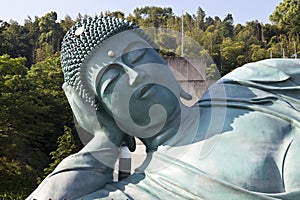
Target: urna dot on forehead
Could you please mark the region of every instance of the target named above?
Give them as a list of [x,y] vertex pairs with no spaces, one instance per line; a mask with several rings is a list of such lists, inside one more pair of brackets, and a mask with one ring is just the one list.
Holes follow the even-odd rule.
[[[64,37],[62,44],[61,53],[61,58],[62,68],[64,76],[64,82],[68,85],[72,86],[84,100],[90,104],[97,109],[99,105],[98,104],[95,99],[95,95],[93,91],[90,87],[88,75],[88,70],[83,63],[89,56],[93,56],[92,53],[94,49],[102,43],[109,38],[117,34],[126,31],[131,30],[139,35],[152,46],[156,46],[151,38],[141,29],[135,23],[119,18],[106,16],[106,17],[95,16],[84,19],[77,23],[68,31]],[[104,52],[110,57],[115,57],[113,50],[109,52]]]

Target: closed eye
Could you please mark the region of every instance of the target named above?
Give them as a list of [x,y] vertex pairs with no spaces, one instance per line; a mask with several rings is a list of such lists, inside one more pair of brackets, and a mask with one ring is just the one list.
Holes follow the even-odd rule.
[[133,64],[139,61],[143,58],[146,53],[146,48],[142,49],[141,49],[134,51],[133,52],[134,56],[135,55],[131,61],[132,65]]
[[147,48],[141,48],[139,49],[131,50],[123,55],[122,54],[122,59],[123,61],[127,66],[134,67],[139,64],[137,63],[142,60],[143,60],[144,57],[147,51]]
[[110,90],[111,88],[114,84],[120,75],[120,73],[116,73],[114,76],[104,81],[104,82],[101,89],[101,93],[102,93],[106,92],[105,93],[109,92],[109,88]]

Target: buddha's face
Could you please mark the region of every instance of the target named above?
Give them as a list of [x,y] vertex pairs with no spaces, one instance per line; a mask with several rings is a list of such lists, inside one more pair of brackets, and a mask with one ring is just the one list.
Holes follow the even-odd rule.
[[[120,128],[127,133],[142,138],[151,137],[158,133],[167,126],[175,126],[176,118],[180,117],[179,86],[171,71],[159,54],[145,41],[137,34],[131,31],[127,31],[108,39],[103,48],[100,46],[96,51],[103,52],[108,52],[105,45],[109,45],[110,40],[114,43],[118,40],[118,48],[123,45],[122,53],[118,55],[101,70],[96,80],[97,85],[96,88],[97,97],[102,103],[107,112],[113,117]],[[115,54],[114,46],[110,46],[109,52]],[[95,56],[100,55],[96,53]]]

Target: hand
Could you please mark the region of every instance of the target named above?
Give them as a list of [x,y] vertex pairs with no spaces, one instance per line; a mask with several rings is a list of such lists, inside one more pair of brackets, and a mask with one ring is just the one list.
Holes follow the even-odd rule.
[[91,134],[96,137],[99,143],[100,141],[103,147],[109,145],[108,143],[112,143],[118,147],[120,146],[123,141],[127,144],[129,149],[134,152],[135,148],[135,141],[134,137],[128,135],[119,129],[114,120],[110,115],[108,115],[106,111],[102,108],[96,111],[95,109],[81,97],[77,93],[72,86],[69,86],[64,83],[62,87],[66,95],[68,100],[76,119],[81,127]]

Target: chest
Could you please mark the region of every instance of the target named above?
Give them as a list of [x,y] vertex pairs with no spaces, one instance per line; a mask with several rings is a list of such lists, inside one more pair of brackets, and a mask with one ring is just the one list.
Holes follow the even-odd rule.
[[193,144],[182,158],[186,162],[209,174],[231,183],[253,191],[274,193],[284,191],[284,165],[286,154],[290,144],[294,137],[293,128],[289,123],[284,120],[272,117],[265,114],[255,113],[247,113],[234,119],[230,125],[226,125],[226,131],[216,134],[208,134],[206,138]]

